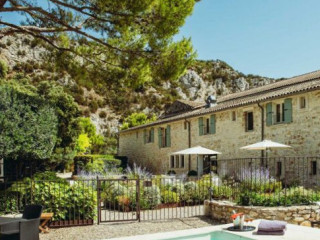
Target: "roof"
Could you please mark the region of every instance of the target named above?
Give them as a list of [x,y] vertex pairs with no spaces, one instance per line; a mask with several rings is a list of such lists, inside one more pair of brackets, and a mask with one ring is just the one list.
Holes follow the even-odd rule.
[[194,101],[184,100],[178,99],[180,100],[176,100],[187,105],[191,106],[192,108],[196,108],[205,106],[205,102]]
[[125,130],[120,132],[125,132],[133,130],[157,125],[172,122],[178,120],[204,115],[228,109],[251,104],[255,103],[264,102],[272,99],[279,98],[284,96],[293,95],[302,92],[306,92],[315,90],[320,89],[320,70],[316,71],[273,83],[263,86],[237,93],[230,94],[219,98],[216,105],[206,108],[204,104],[202,107],[196,108],[192,111],[184,112],[180,114],[161,119],[151,123],[138,126]]

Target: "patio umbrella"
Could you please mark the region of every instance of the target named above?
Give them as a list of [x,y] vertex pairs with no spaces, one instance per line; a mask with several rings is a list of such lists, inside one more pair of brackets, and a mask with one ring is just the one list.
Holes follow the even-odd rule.
[[[216,151],[199,146],[195,146],[197,147],[194,147],[186,149],[176,152],[175,152],[170,155],[197,155],[197,164],[199,164],[199,155],[210,155],[221,154],[221,153]],[[197,167],[198,169],[198,175],[200,174],[199,171],[199,167]]]
[[176,152],[175,152],[170,155],[206,155],[217,154],[221,154],[221,153],[216,151],[199,146],[195,146],[197,147],[194,147],[186,149]]
[[239,149],[252,150],[265,150],[266,152],[266,157],[268,157],[268,151],[274,148],[291,148],[291,146],[275,142],[274,142],[270,140],[264,140],[262,141],[257,143],[242,147]]

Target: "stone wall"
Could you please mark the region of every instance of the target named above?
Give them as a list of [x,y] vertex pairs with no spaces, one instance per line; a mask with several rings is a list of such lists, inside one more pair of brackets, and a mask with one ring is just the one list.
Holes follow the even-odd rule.
[[[219,159],[254,157],[260,157],[260,151],[252,151],[240,150],[240,147],[257,142],[261,140],[261,111],[257,104],[244,106],[214,113],[216,116],[216,133],[207,135],[199,136],[198,117],[188,118],[191,124],[191,146],[196,146],[200,145],[221,152]],[[270,139],[274,141],[290,145],[293,149],[274,150],[269,153],[269,157],[284,156],[320,156],[320,95],[320,91],[310,92],[267,101],[261,104],[266,110],[266,104],[270,102],[274,103],[281,103],[287,98],[292,98],[292,113],[293,121],[290,123],[283,123],[270,126],[265,126],[265,139]],[[169,159],[170,153],[188,148],[188,130],[184,128],[184,120],[177,121],[153,126],[155,134],[153,143],[144,144],[143,133],[144,129],[139,129],[130,131],[120,132],[119,145],[119,155],[128,157],[129,162],[135,162],[150,167],[156,173],[162,173],[169,169]],[[158,128],[166,126],[171,125],[171,147],[163,148],[159,148],[158,141]],[[245,120],[244,113],[247,111],[254,111],[254,130],[249,132],[245,132]],[[186,173],[189,169],[197,170],[196,156],[192,156],[189,165],[187,156],[186,159],[185,167],[173,169],[178,173]],[[307,105],[306,109],[300,109],[299,104],[299,100],[301,96],[306,97]],[[236,121],[232,121],[232,111],[236,111]],[[320,161],[317,165],[320,173]],[[201,117],[210,117],[210,114]],[[311,165],[306,165],[307,170]]]
[[311,226],[311,221],[316,220],[319,216],[320,207],[315,205],[309,206],[301,206],[279,207],[268,207],[246,206],[238,206],[233,203],[228,202],[224,201],[205,201],[204,209],[205,215],[213,219],[222,223],[231,223],[232,221],[230,217],[233,213],[231,212],[234,210],[238,213],[242,212],[243,213],[251,218],[256,219],[282,220],[289,223],[306,226]]

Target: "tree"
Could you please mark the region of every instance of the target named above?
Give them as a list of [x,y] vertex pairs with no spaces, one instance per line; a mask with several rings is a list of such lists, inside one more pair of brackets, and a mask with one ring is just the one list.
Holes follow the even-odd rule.
[[22,159],[27,158],[35,160],[44,159],[49,160],[48,165],[54,167],[59,165],[63,166],[72,160],[75,154],[75,149],[76,141],[80,132],[78,124],[79,111],[77,105],[71,96],[65,93],[61,87],[51,83],[45,82],[41,82],[37,87],[30,85],[28,81],[24,79],[17,80],[5,81],[0,82],[0,107],[1,111],[0,118],[0,156],[5,158],[18,159]]
[[57,143],[58,123],[58,118],[55,112],[55,108],[47,101],[43,101],[38,95],[34,93],[34,89],[22,86],[10,84],[0,84],[0,107],[1,111],[0,118],[0,158],[23,159],[46,159],[51,156]]
[[[81,134],[79,137],[78,142],[80,141],[80,137],[84,138],[83,134],[84,135],[87,136],[88,140],[90,144],[86,150],[88,151],[89,150],[91,154],[104,154],[107,147],[107,143],[105,142],[105,138],[101,135],[97,133],[95,125],[91,122],[90,118],[85,118],[83,117],[79,119],[79,125],[81,130]],[[86,152],[84,151],[80,152],[81,153]]]
[[186,18],[192,13],[196,0],[139,0],[135,1],[129,0],[116,1],[112,0],[94,0],[90,1],[76,0],[48,0],[44,1],[24,0],[0,0],[0,12],[17,12],[24,15],[25,19],[24,24],[17,24],[12,20],[0,19],[0,38],[18,33],[28,35],[43,41],[56,50],[57,58],[68,60],[74,65],[81,65],[78,69],[94,70],[95,74],[102,76],[115,75],[118,82],[129,86],[136,87],[157,77],[159,73],[164,72],[166,79],[174,79],[182,73],[195,56],[190,39],[184,39],[177,42],[173,42],[173,36],[178,33],[179,29],[184,23]]
[[156,121],[156,117],[157,116],[153,115],[149,117],[146,114],[142,113],[134,113],[132,114],[126,118],[125,119],[122,125],[121,130],[124,130],[133,127],[149,123]]

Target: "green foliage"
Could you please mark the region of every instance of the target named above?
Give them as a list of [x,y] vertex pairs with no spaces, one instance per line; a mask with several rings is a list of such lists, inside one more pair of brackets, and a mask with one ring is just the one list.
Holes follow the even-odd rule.
[[0,108],[2,112],[0,116],[0,156],[7,158],[17,159],[20,158],[43,159],[50,158],[58,141],[58,129],[59,121],[55,107],[48,99],[44,99],[36,93],[36,89],[29,85],[21,85],[14,83],[1,82],[0,85]]
[[53,166],[63,165],[73,159],[75,143],[79,133],[77,118],[79,114],[78,107],[71,96],[65,93],[61,87],[49,82],[41,82],[35,87],[29,84],[29,82],[25,79],[13,80],[0,82],[0,108],[4,110],[6,114],[1,114],[0,119],[1,124],[0,131],[0,155],[7,158],[20,159],[26,158],[33,159],[49,159]]
[[162,191],[161,196],[162,202],[166,204],[169,203],[179,203],[180,201],[179,195],[177,193],[170,191],[167,190],[163,192]]
[[294,187],[292,188],[284,189],[280,192],[276,193],[263,193],[247,191],[242,192],[237,200],[237,204],[246,206],[250,205],[257,206],[277,206],[300,205],[309,205],[320,200],[320,193],[315,191],[305,189],[302,187]]
[[8,69],[8,68],[7,64],[4,60],[0,59],[0,79],[3,78],[1,79],[5,79],[7,75]]
[[83,170],[89,172],[98,172],[103,173],[104,169],[107,168],[117,168],[120,166],[121,162],[120,160],[114,158],[114,156],[110,155],[79,155],[74,158],[74,160],[79,171],[80,170]]
[[86,144],[86,148],[84,149],[79,149],[78,153],[82,153],[87,152],[93,154],[102,154],[106,153],[106,148],[107,150],[109,146],[114,146],[114,142],[111,141],[105,137],[101,135],[96,133],[96,128],[89,118],[85,118],[83,117],[79,119],[79,123],[81,131],[82,134],[81,134],[78,139],[78,143],[81,139],[79,138],[82,137],[84,141],[84,135],[88,136],[87,137],[86,142],[87,144],[89,140],[90,145]]
[[158,186],[152,186],[150,187],[146,187],[142,188],[143,190],[141,193],[142,200],[140,203],[140,207],[141,205],[142,209],[152,209],[156,207],[160,204],[161,204],[161,197],[160,190]]
[[77,152],[81,154],[82,154],[88,151],[91,146],[90,140],[87,134],[81,133],[83,134],[80,134],[77,140],[76,149]]
[[134,113],[132,114],[126,118],[125,119],[121,128],[121,130],[124,130],[133,127],[149,123],[156,121],[156,117],[153,113],[153,115],[149,117],[145,114],[143,113]]

